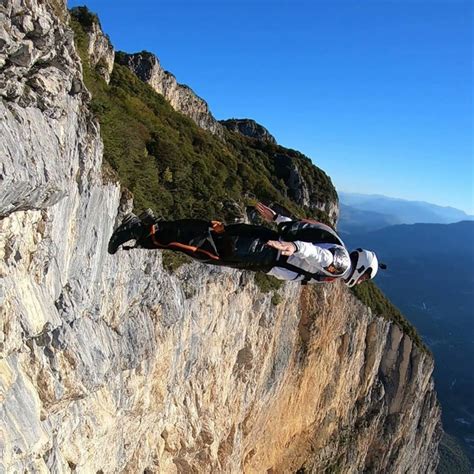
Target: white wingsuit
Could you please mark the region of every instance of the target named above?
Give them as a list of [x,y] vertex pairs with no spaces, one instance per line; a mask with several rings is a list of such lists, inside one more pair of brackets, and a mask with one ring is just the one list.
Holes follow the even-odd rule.
[[[308,272],[319,275],[322,279],[306,279],[309,284],[326,282],[336,278],[347,278],[351,271],[351,262],[349,253],[345,247],[331,243],[315,243],[300,241],[293,241],[297,249],[292,255],[287,258],[287,262],[292,265]],[[300,281],[304,280],[305,276],[287,268],[275,266],[267,273],[279,279],[284,280]],[[337,266],[345,268],[342,273],[340,271],[336,274],[328,270],[329,266],[334,265],[334,252],[337,248],[338,259]],[[291,219],[285,216],[278,215],[275,219],[276,224],[291,221]],[[280,258],[280,251],[278,257]]]

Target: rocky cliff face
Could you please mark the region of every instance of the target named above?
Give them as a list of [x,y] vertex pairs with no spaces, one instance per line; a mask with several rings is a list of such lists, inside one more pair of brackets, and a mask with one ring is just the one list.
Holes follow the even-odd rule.
[[[397,327],[371,313],[341,285],[305,289],[290,283],[279,290],[280,298],[260,292],[251,273],[192,264],[170,273],[162,267],[162,253],[138,250],[108,256],[106,245],[118,216],[131,206],[117,184],[104,182],[101,173],[102,148],[98,128],[87,109],[88,94],[83,90],[80,65],[74,50],[63,4],[9,0],[0,7],[3,40],[0,56],[1,105],[0,266],[0,472],[133,472],[324,472],[432,472],[437,462],[439,412],[431,377],[433,360],[414,346]],[[30,18],[32,26],[17,26],[20,17]]]
[[114,64],[115,51],[108,36],[103,33],[100,23],[97,17],[89,12],[86,7],[76,7],[71,10],[71,14],[80,21],[87,31],[88,41],[88,52],[90,63],[107,83],[109,83]]
[[132,54],[121,53],[117,54],[116,60],[121,64],[126,66],[142,80],[147,83],[157,92],[163,95],[172,106],[176,110],[191,118],[198,126],[219,136],[222,136],[223,132],[222,126],[212,115],[206,102],[195,94],[192,89],[185,85],[177,83],[175,76],[162,68],[157,57],[151,53],[143,51],[143,52]]
[[321,200],[317,195],[316,190],[316,186],[312,186],[308,179],[312,173],[303,173],[294,159],[286,153],[282,152],[277,152],[274,156],[278,175],[283,178],[289,189],[289,193],[291,198],[300,205],[313,209],[318,209],[326,213],[329,217],[334,225],[336,224],[339,216],[339,211],[338,200]]
[[[83,88],[81,70],[74,47],[72,33],[57,16],[52,15],[44,3],[7,2],[0,4],[0,63],[2,67],[0,77],[0,96],[2,100],[0,127],[2,139],[0,143],[1,168],[0,179],[0,216],[19,210],[47,208],[65,197],[70,191],[70,181],[77,178],[77,182],[100,180],[100,163],[90,159],[90,154],[96,152],[99,156],[100,150],[91,150],[90,146],[100,148],[100,142],[87,139],[88,129],[95,128],[96,124],[89,120],[84,102],[88,95]],[[66,14],[62,7],[59,12]]]
[[297,160],[289,154],[287,149],[277,146],[276,140],[265,127],[250,119],[231,119],[219,121],[225,128],[231,131],[266,144],[275,145],[272,151],[272,155],[275,165],[276,175],[283,180],[288,187],[289,194],[292,200],[301,206],[310,209],[317,209],[326,213],[333,225],[336,225],[339,215],[339,208],[337,198],[324,200],[319,199],[316,192],[317,186],[312,186],[308,179],[312,172],[305,173],[299,168]]
[[275,138],[271,135],[267,129],[253,120],[249,119],[231,119],[219,121],[221,124],[231,131],[236,132],[248,137],[273,144],[277,144]]

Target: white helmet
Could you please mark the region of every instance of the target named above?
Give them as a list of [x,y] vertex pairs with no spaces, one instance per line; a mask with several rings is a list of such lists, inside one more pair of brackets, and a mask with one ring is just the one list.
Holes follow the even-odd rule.
[[364,276],[369,279],[373,279],[377,273],[379,266],[378,259],[374,252],[359,248],[350,253],[352,269],[349,277],[344,281],[348,287],[352,287]]

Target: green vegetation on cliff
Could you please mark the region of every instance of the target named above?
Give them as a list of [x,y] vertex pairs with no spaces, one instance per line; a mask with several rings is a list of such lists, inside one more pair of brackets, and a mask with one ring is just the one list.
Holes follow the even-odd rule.
[[[91,31],[94,24],[98,24],[100,27],[100,21],[97,15],[89,10],[86,6],[79,6],[74,8],[71,12],[75,21],[79,24],[83,30],[87,31]],[[76,35],[78,33],[75,29]]]
[[[311,203],[337,202],[337,195],[329,177],[301,153],[278,145],[249,138],[225,129],[224,138],[220,139],[200,128],[190,119],[174,110],[166,100],[124,66],[115,63],[109,85],[89,63],[87,32],[98,18],[84,7],[72,10],[71,25],[74,31],[76,46],[82,61],[84,81],[92,96],[91,109],[99,121],[104,144],[105,172],[108,178],[115,177],[133,193],[135,208],[138,212],[149,207],[157,214],[172,219],[189,217],[225,220],[235,214],[235,206],[226,207],[229,202],[239,203],[241,208],[258,200],[277,202],[298,217],[315,217],[319,220],[331,224],[326,213],[296,204],[298,198],[290,184],[296,170],[306,183]],[[380,315],[395,321],[418,345],[422,344],[415,330],[374,284],[370,282],[354,289],[356,296]],[[256,282],[263,292],[276,291],[282,283],[272,277],[258,274]],[[166,254],[165,267],[174,272],[186,259]]]
[[100,122],[106,161],[118,175],[121,183],[133,193],[136,210],[151,207],[157,214],[172,218],[196,217],[226,219],[226,201],[236,201],[242,206],[259,200],[278,202],[295,214],[303,216],[312,215],[328,223],[327,214],[296,205],[288,181],[288,162],[293,163],[314,191],[312,202],[335,202],[338,196],[328,176],[301,154],[277,145],[268,145],[226,130],[223,140],[200,128],[190,119],[175,111],[163,97],[139,79],[127,68],[116,62],[108,85],[90,64],[87,51],[88,43],[87,32],[92,21],[99,21],[85,8],[73,10],[71,25],[74,30],[77,49],[82,59],[85,83],[92,96],[92,110]]
[[473,472],[471,464],[467,456],[456,438],[443,432],[439,449],[440,461],[437,470],[437,474],[470,474]]
[[363,303],[367,306],[371,308],[374,313],[388,320],[392,321],[400,327],[404,333],[408,335],[414,343],[424,351],[429,352],[428,348],[425,346],[415,328],[405,318],[396,306],[391,303],[373,281],[369,281],[360,285],[356,285],[352,289],[353,294]]

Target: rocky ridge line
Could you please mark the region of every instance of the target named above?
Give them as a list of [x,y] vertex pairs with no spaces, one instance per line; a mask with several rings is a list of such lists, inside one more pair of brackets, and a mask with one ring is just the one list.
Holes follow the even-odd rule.
[[241,134],[248,137],[272,144],[277,144],[276,140],[270,133],[266,128],[251,119],[229,119],[219,121],[223,126],[230,130]]
[[[217,122],[211,115],[205,102],[200,98],[188,87],[177,83],[173,75],[162,69],[158,58],[151,53],[145,52],[133,54],[118,52],[116,56],[116,61],[130,69],[138,78],[152,86],[156,92],[164,96],[176,110],[191,118],[202,128],[208,130],[222,138],[224,134],[224,128],[241,135],[277,147],[273,153],[277,172],[289,188],[289,196],[300,206],[325,212],[333,224],[337,222],[339,211],[337,199],[323,201],[317,197],[309,178],[300,168],[300,164],[288,153],[284,147],[278,147],[275,139],[266,128],[251,119],[231,119]],[[85,8],[81,7],[71,10],[86,30],[89,38],[88,47],[90,65],[107,63],[110,58],[110,52],[113,48],[105,34],[101,31],[99,19]],[[109,48],[96,47],[102,43],[94,38],[105,38]]]
[[116,54],[116,62],[127,67],[133,72],[143,81],[149,84],[155,91],[164,96],[174,109],[191,118],[200,127],[218,136],[223,136],[223,131],[222,126],[212,115],[206,102],[195,94],[191,88],[185,85],[179,84],[176,80],[175,76],[162,68],[158,59],[154,54],[144,51],[139,53],[129,54],[121,52]]

